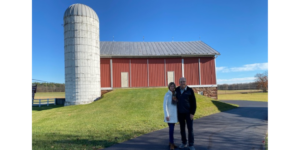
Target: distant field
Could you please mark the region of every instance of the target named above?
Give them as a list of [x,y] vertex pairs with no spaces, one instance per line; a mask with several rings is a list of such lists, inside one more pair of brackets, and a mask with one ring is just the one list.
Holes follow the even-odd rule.
[[[218,90],[218,100],[244,100],[263,101],[268,101],[268,93],[264,93],[260,90]],[[65,92],[39,92],[41,93],[36,93],[35,98],[36,99],[55,98],[65,98]],[[45,102],[47,101],[45,100],[44,100]],[[38,101],[34,102],[37,103],[37,102]]]
[[260,91],[262,90],[225,90],[218,90],[218,100],[242,100],[259,101],[263,101],[267,102],[268,100],[268,93],[264,93]]
[[35,93],[35,99],[51,98],[65,98],[65,92],[39,92]]
[[[244,100],[263,101],[268,101],[268,93],[264,93],[260,90],[218,90],[218,100]],[[35,98],[36,99],[55,98],[65,98],[65,92],[39,92],[41,93],[36,93]]]
[[218,95],[225,94],[236,94],[251,93],[259,93],[263,91],[261,90],[218,90]]

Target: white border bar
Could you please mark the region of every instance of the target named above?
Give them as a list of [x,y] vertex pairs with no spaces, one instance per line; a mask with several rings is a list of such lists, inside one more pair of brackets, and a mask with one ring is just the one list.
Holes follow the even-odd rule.
[[105,88],[101,88],[101,90],[112,90],[114,88],[108,87],[103,87]]
[[188,85],[188,87],[217,87],[217,85]]
[[184,77],[184,59],[182,57],[182,77]]

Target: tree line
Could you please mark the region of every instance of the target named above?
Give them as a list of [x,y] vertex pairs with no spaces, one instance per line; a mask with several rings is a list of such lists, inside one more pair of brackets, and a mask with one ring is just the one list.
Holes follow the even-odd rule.
[[254,90],[256,89],[263,90],[263,92],[267,92],[268,90],[268,73],[267,71],[263,73],[257,73],[255,76],[255,80],[254,82],[246,83],[228,84],[219,84],[218,86],[218,90]]
[[257,84],[256,82],[253,82],[249,83],[245,83],[229,84],[219,84],[218,86],[218,90],[256,90],[257,88]]
[[37,91],[35,92],[65,92],[65,84],[59,83],[47,83],[33,82],[32,85],[37,85]]

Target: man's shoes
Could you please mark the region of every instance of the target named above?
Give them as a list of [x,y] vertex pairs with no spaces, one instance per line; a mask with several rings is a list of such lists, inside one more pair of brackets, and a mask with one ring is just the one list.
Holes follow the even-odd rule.
[[185,144],[182,144],[177,147],[181,149],[187,147],[189,145]]
[[189,146],[189,149],[191,150],[195,150],[194,146]]

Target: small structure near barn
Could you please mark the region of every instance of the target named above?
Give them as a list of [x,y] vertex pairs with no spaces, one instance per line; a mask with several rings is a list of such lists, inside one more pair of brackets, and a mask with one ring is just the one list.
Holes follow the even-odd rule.
[[37,90],[37,84],[32,84],[32,106],[34,102],[34,97]]

